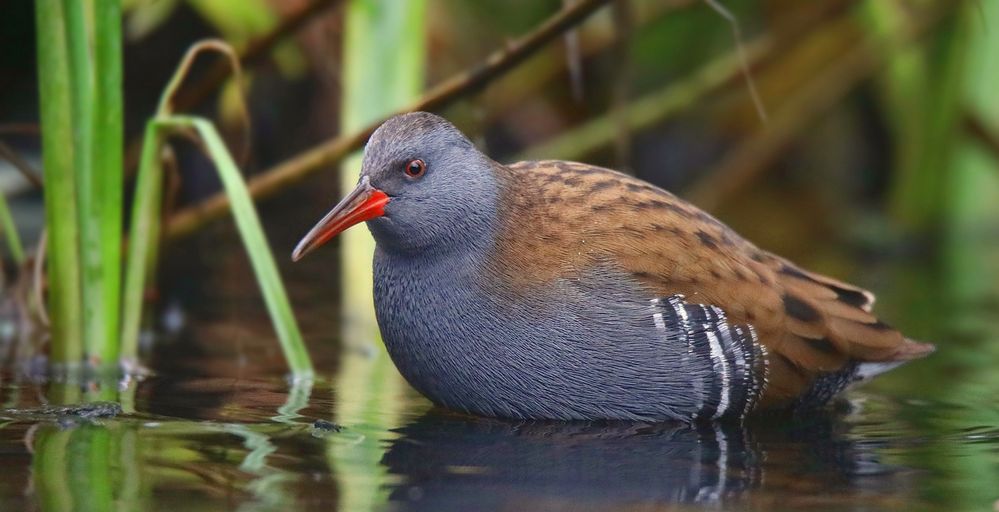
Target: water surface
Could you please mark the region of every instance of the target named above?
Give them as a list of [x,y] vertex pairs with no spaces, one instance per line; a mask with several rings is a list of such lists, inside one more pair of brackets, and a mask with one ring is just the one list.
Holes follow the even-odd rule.
[[[981,284],[995,260],[957,266],[858,264],[861,284],[882,291],[878,311],[914,337],[938,342],[938,352],[850,393],[839,407],[820,415],[756,420],[740,425],[690,427],[668,424],[515,422],[469,417],[436,409],[406,386],[372,339],[336,343],[334,285],[322,257],[285,271],[320,377],[310,382],[289,383],[274,337],[237,244],[218,245],[213,239],[205,253],[218,261],[194,265],[186,258],[164,280],[196,297],[166,294],[164,324],[183,327],[161,335],[149,361],[156,374],[141,380],[77,383],[30,380],[14,369],[0,373],[0,510],[434,510],[784,510],[993,510],[999,498],[999,365],[999,300],[966,292]],[[87,399],[120,404],[121,412],[63,409]],[[170,302],[197,304],[180,315]]]
[[[125,411],[112,417],[44,406],[66,396],[100,395],[103,390],[53,383],[36,384],[6,380],[0,391],[7,410],[0,414],[0,461],[5,468],[0,490],[5,509],[246,510],[313,508],[348,510],[647,510],[682,505],[686,508],[868,510],[988,510],[999,497],[999,403],[993,398],[975,404],[934,401],[874,391],[852,392],[849,403],[828,414],[750,422],[744,425],[693,427],[663,424],[519,422],[474,418],[438,410],[404,387],[374,392],[323,379],[298,385],[267,376],[154,377],[121,385],[118,397]],[[927,380],[944,381],[927,372]]]

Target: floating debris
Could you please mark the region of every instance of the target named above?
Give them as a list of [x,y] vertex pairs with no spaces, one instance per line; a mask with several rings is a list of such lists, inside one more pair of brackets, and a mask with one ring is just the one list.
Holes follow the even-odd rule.
[[322,419],[316,419],[312,426],[312,435],[315,437],[324,437],[329,434],[342,432],[343,428],[341,425]]
[[96,420],[116,417],[123,412],[121,405],[116,402],[93,402],[89,403],[22,409],[5,409],[0,412],[0,416],[18,420],[28,420],[38,422],[50,421],[55,422],[64,428],[68,428],[84,422],[91,422]]

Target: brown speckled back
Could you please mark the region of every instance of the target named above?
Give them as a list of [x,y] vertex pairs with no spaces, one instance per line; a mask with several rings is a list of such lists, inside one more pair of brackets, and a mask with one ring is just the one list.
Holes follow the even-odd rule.
[[533,288],[550,286],[557,279],[571,280],[600,265],[609,264],[631,275],[649,289],[650,297],[684,294],[689,302],[720,306],[732,324],[745,323],[756,327],[760,342],[767,347],[771,372],[763,405],[780,405],[794,400],[822,374],[837,371],[852,362],[906,360],[926,354],[933,346],[912,342],[869,313],[874,299],[871,293],[839,281],[802,270],[787,261],[757,248],[703,211],[661,189],[618,172],[585,164],[560,161],[521,162],[496,168],[501,186],[501,218],[493,264],[513,293],[530,293]]

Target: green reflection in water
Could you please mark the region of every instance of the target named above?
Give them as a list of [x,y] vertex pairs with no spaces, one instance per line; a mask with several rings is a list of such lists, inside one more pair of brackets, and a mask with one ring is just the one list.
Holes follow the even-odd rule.
[[403,412],[405,385],[383,348],[371,356],[356,354],[346,354],[337,381],[336,389],[342,398],[336,401],[336,421],[348,427],[341,435],[329,437],[327,443],[327,458],[338,483],[340,500],[338,509],[356,511],[373,510],[386,501],[388,492],[384,484],[391,480],[381,461],[385,452],[385,443],[393,435],[388,431],[399,426]]
[[134,431],[119,425],[109,426],[94,424],[87,424],[67,429],[54,425],[40,425],[34,432],[34,451],[33,473],[34,493],[44,511],[81,511],[140,510],[145,509],[138,468],[137,441]]
[[272,443],[268,435],[253,430],[245,425],[230,424],[223,427],[226,432],[243,438],[245,446],[249,451],[239,466],[240,470],[255,476],[245,487],[254,496],[255,500],[244,505],[240,510],[270,510],[283,505],[289,505],[294,503],[294,497],[287,492],[286,484],[293,480],[293,476],[289,473],[270,467],[267,462],[268,457],[277,451],[277,447]]
[[[152,503],[152,488],[195,489],[210,495],[223,493],[229,506],[235,498],[241,510],[274,510],[295,506],[298,498],[289,486],[299,475],[271,465],[272,456],[280,449],[274,441],[282,436],[307,436],[305,426],[294,421],[309,401],[312,381],[302,381],[294,384],[272,422],[254,423],[222,423],[136,416],[96,417],[92,405],[78,404],[83,397],[108,399],[125,398],[134,403],[135,382],[117,394],[115,382],[81,386],[79,382],[49,383],[45,395],[51,406],[34,409],[11,410],[6,413],[16,419],[2,424],[5,429],[17,423],[31,422],[23,443],[33,451],[31,480],[28,491],[44,511],[66,511],[149,510]],[[242,450],[230,448],[232,437],[241,440]],[[239,473],[229,473],[228,468],[238,469]]]
[[[73,378],[63,382],[52,382],[48,386],[45,394],[50,407],[39,412],[35,420],[43,420],[29,429],[26,442],[34,451],[32,474],[34,493],[42,509],[48,511],[76,511],[142,510],[141,477],[139,467],[139,441],[133,427],[100,416],[99,409],[89,409],[87,405],[73,406],[84,401],[118,403],[120,398],[117,380],[103,379],[84,384]],[[132,398],[135,389],[126,394]]]
[[278,410],[278,414],[270,419],[280,423],[291,424],[295,424],[295,421],[303,417],[299,412],[308,406],[313,386],[312,378],[304,380],[294,380],[289,390],[287,400]]

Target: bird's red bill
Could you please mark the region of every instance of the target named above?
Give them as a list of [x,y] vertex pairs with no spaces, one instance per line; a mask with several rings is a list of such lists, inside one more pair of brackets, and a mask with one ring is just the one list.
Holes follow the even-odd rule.
[[292,254],[292,260],[299,261],[305,254],[322,245],[340,233],[352,226],[384,215],[384,208],[390,198],[382,191],[370,185],[368,177],[364,176],[355,189],[342,200],[307,233],[296,247]]

